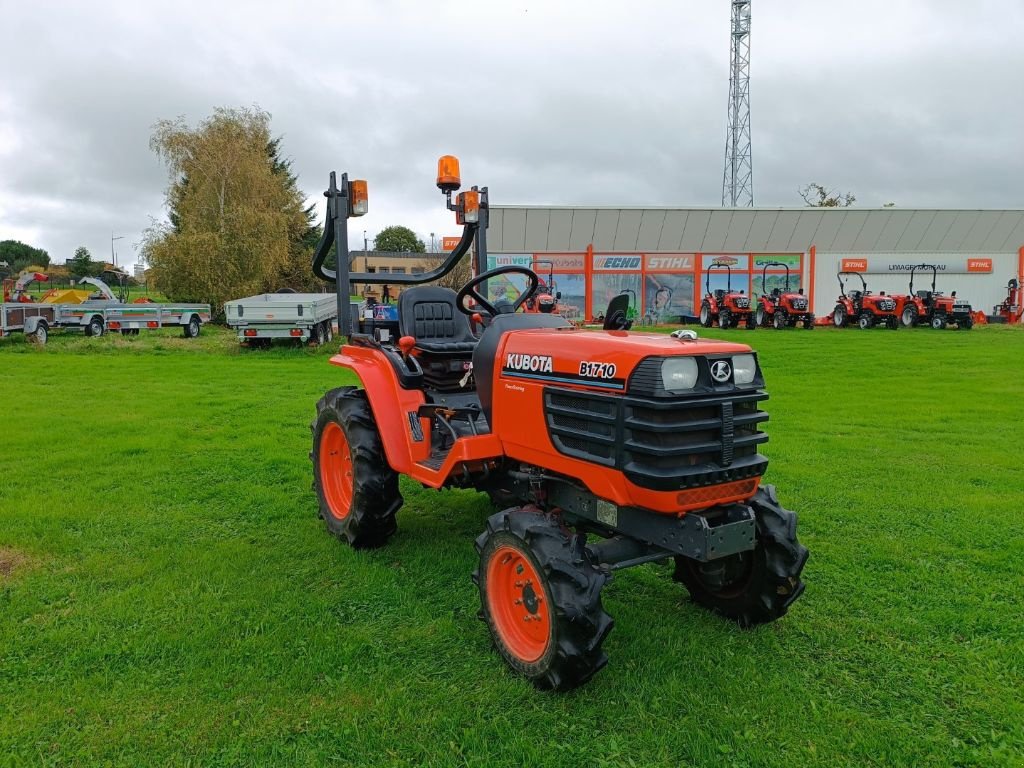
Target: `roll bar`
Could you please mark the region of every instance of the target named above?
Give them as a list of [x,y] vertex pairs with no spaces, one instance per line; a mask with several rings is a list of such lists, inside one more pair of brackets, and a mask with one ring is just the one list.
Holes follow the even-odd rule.
[[707,294],[711,295],[710,282],[710,278],[711,270],[717,268],[725,268],[727,271],[727,293],[731,293],[731,265],[717,262],[712,262],[706,269],[705,289]]
[[937,270],[937,266],[932,264],[922,264],[912,266],[910,274],[910,282],[908,288],[908,292],[910,296],[914,295],[913,287],[915,270],[919,269],[931,269],[933,273],[932,286],[932,293],[935,293],[936,288]]
[[766,272],[769,267],[784,267],[786,271],[786,285],[785,292],[789,293],[790,277],[790,269],[789,265],[775,261],[764,263],[762,273],[762,294],[767,296],[766,283]]
[[842,276],[845,275],[852,275],[856,276],[861,280],[863,288],[863,293],[867,294],[867,284],[860,272],[839,271],[837,275],[840,287],[840,293],[845,296],[845,285]]
[[[438,267],[428,272],[407,275],[390,273],[350,272],[347,221],[352,215],[351,197],[352,191],[347,172],[342,174],[340,187],[337,182],[336,172],[331,171],[328,189],[324,192],[327,202],[324,232],[313,253],[312,268],[313,274],[322,280],[335,283],[336,289],[339,333],[347,338],[351,336],[351,318],[349,310],[349,292],[351,282],[375,284],[416,285],[431,282],[449,274],[475,243],[477,275],[486,271],[486,233],[489,209],[487,188],[471,187],[472,191],[479,192],[479,221],[465,223],[460,241],[456,247]],[[335,254],[335,270],[324,265],[333,245]],[[448,209],[458,211],[458,206],[451,202],[451,190],[445,190]]]

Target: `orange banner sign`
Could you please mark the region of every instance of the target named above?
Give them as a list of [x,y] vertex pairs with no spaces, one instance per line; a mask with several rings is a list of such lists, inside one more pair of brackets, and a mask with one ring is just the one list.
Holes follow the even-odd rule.
[[990,258],[968,258],[967,263],[967,268],[969,273],[991,273],[993,270],[993,260]]
[[868,267],[867,263],[867,259],[859,258],[861,259],[842,259],[841,264],[841,271],[848,272],[867,272]]
[[441,247],[443,252],[450,252],[455,250],[461,239],[460,237],[450,237],[446,236],[442,238]]

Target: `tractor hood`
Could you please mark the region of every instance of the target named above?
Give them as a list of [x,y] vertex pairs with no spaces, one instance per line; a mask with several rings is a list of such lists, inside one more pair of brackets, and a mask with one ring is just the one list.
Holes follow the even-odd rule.
[[[748,345],[707,339],[679,339],[662,334],[615,331],[578,330],[573,328],[547,328],[514,331],[505,335],[499,353],[496,367],[502,377],[590,387],[610,391],[624,391],[631,375],[644,360],[674,357],[699,357],[708,360],[729,359],[734,355],[749,355],[753,352]],[[660,362],[652,360],[644,366],[660,366]],[[710,364],[702,362],[700,367],[702,371]],[[727,377],[723,383],[732,386]]]

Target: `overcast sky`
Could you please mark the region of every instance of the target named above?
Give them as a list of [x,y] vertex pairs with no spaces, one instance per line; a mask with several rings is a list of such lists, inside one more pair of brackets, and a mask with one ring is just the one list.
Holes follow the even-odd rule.
[[[150,217],[163,219],[167,172],[147,146],[154,121],[181,115],[194,125],[216,106],[258,105],[270,112],[304,191],[324,215],[321,195],[331,169],[369,180],[371,215],[353,223],[353,244],[391,223],[406,223],[424,236],[458,233],[434,185],[436,156],[448,152],[460,156],[464,183],[489,185],[494,204],[715,205],[720,203],[728,90],[729,0],[618,1],[346,2],[76,2],[0,0],[0,239],[19,239],[45,249],[60,263],[80,244],[108,257],[114,232],[120,263],[130,263]],[[753,0],[751,88],[755,204],[800,205],[797,189],[812,180],[856,194],[858,205],[877,206],[892,200],[902,207],[1024,207],[1024,3],[1020,0]]]

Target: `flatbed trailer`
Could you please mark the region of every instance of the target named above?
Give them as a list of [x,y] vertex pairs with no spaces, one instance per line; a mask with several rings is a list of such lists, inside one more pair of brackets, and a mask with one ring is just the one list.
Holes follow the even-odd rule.
[[7,336],[20,331],[37,344],[45,344],[51,331],[55,329],[80,330],[88,336],[99,336],[108,331],[119,331],[124,335],[137,335],[140,330],[152,330],[169,327],[181,327],[185,337],[192,338],[199,335],[202,325],[211,320],[211,309],[209,304],[126,304],[108,301],[88,301],[80,304],[35,304],[7,303],[0,305],[0,336]]
[[240,342],[253,346],[268,346],[274,339],[289,339],[320,344],[333,339],[335,323],[337,319],[337,300],[333,293],[283,293],[265,293],[231,301],[225,304],[226,323],[236,330]]

